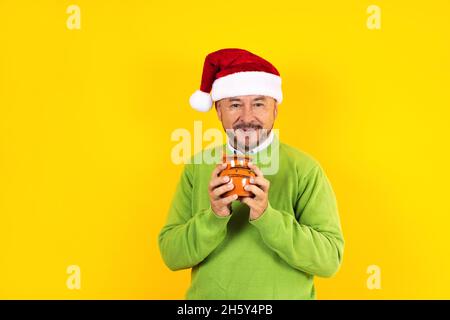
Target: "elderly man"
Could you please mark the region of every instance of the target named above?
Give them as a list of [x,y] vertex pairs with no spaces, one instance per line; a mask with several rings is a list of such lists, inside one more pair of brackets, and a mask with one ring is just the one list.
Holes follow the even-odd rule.
[[[316,293],[313,281],[313,276],[330,277],[336,273],[342,261],[344,244],[335,196],[329,181],[319,163],[309,155],[280,141],[272,130],[282,98],[280,74],[274,66],[259,56],[242,49],[223,49],[207,55],[204,65],[201,86],[190,98],[191,106],[200,111],[211,110],[214,101],[218,117],[227,133],[227,153],[251,155],[254,159],[250,167],[256,175],[245,189],[253,195],[238,199],[237,195],[223,196],[234,187],[229,176],[221,176],[220,172],[226,168],[223,164],[186,164],[175,192],[166,223],[159,235],[159,245],[163,260],[171,270],[192,268],[191,285],[186,294],[186,299],[316,299]],[[269,155],[269,160],[277,154],[277,172],[265,175],[259,163],[258,155],[265,152]]]

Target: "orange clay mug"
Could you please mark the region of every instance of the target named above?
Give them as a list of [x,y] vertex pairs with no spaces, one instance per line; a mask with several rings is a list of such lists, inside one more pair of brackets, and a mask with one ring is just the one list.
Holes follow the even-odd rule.
[[254,172],[248,167],[248,162],[252,159],[248,156],[238,155],[227,155],[223,154],[223,162],[227,164],[227,167],[220,172],[219,176],[229,176],[234,186],[233,189],[223,194],[222,197],[227,197],[236,194],[238,195],[238,198],[248,197],[253,195],[252,193],[245,190],[243,186],[251,184],[249,182],[250,178],[256,176]]

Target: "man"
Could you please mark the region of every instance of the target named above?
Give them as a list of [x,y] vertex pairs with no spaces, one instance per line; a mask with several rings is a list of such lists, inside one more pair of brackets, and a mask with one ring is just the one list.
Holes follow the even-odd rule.
[[[336,273],[342,261],[344,244],[334,192],[320,164],[310,156],[303,152],[280,142],[272,130],[282,98],[280,75],[273,65],[256,55],[242,49],[222,49],[208,55],[205,60],[201,86],[191,97],[190,102],[196,110],[209,111],[214,101],[218,117],[227,133],[227,152],[234,154],[248,154],[256,159],[250,167],[256,174],[246,189],[252,196],[239,199],[234,195],[223,197],[224,193],[234,188],[229,177],[218,176],[225,167],[223,164],[186,164],[174,196],[166,223],[159,234],[159,245],[163,260],[171,270],[192,268],[192,283],[186,294],[186,299],[316,299],[313,276],[330,277]],[[258,155],[267,152],[271,160],[277,158],[278,163],[276,173],[264,175]]]

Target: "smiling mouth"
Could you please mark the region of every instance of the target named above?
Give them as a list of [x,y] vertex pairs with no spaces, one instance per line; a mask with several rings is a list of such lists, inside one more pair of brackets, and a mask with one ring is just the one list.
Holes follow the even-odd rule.
[[246,132],[253,131],[257,131],[260,129],[256,128],[240,128],[236,129],[237,133],[239,131]]

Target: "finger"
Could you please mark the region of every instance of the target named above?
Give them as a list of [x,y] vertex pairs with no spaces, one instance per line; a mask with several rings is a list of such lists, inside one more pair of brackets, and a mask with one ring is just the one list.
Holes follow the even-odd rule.
[[248,165],[251,170],[252,168],[252,170],[256,175],[257,176],[263,177],[264,176],[262,172],[256,165],[251,162],[249,162]]
[[252,192],[255,196],[256,197],[261,198],[265,196],[265,192],[258,187],[259,186],[253,185],[247,185],[243,188],[247,191],[248,191]]
[[209,184],[208,188],[210,192],[214,189],[220,185],[227,183],[230,181],[230,177],[228,176],[220,176],[222,177],[217,177],[212,179]]
[[216,188],[212,191],[212,194],[215,199],[219,199],[223,193],[224,193],[233,189],[234,187],[235,186],[231,182]]
[[220,199],[221,203],[225,206],[226,206],[238,198],[238,195],[237,194],[233,194],[233,195]]
[[226,163],[221,163],[223,164],[218,164],[212,172],[211,177],[211,179],[216,178],[219,174],[219,173],[225,169],[227,165]]
[[266,192],[268,191],[270,184],[270,183],[267,179],[257,176],[259,177],[250,178],[250,183],[256,185],[260,186],[263,191]]
[[240,201],[245,204],[249,206],[250,208],[255,207],[256,203],[257,202],[253,199],[249,197],[245,197],[240,200]]

